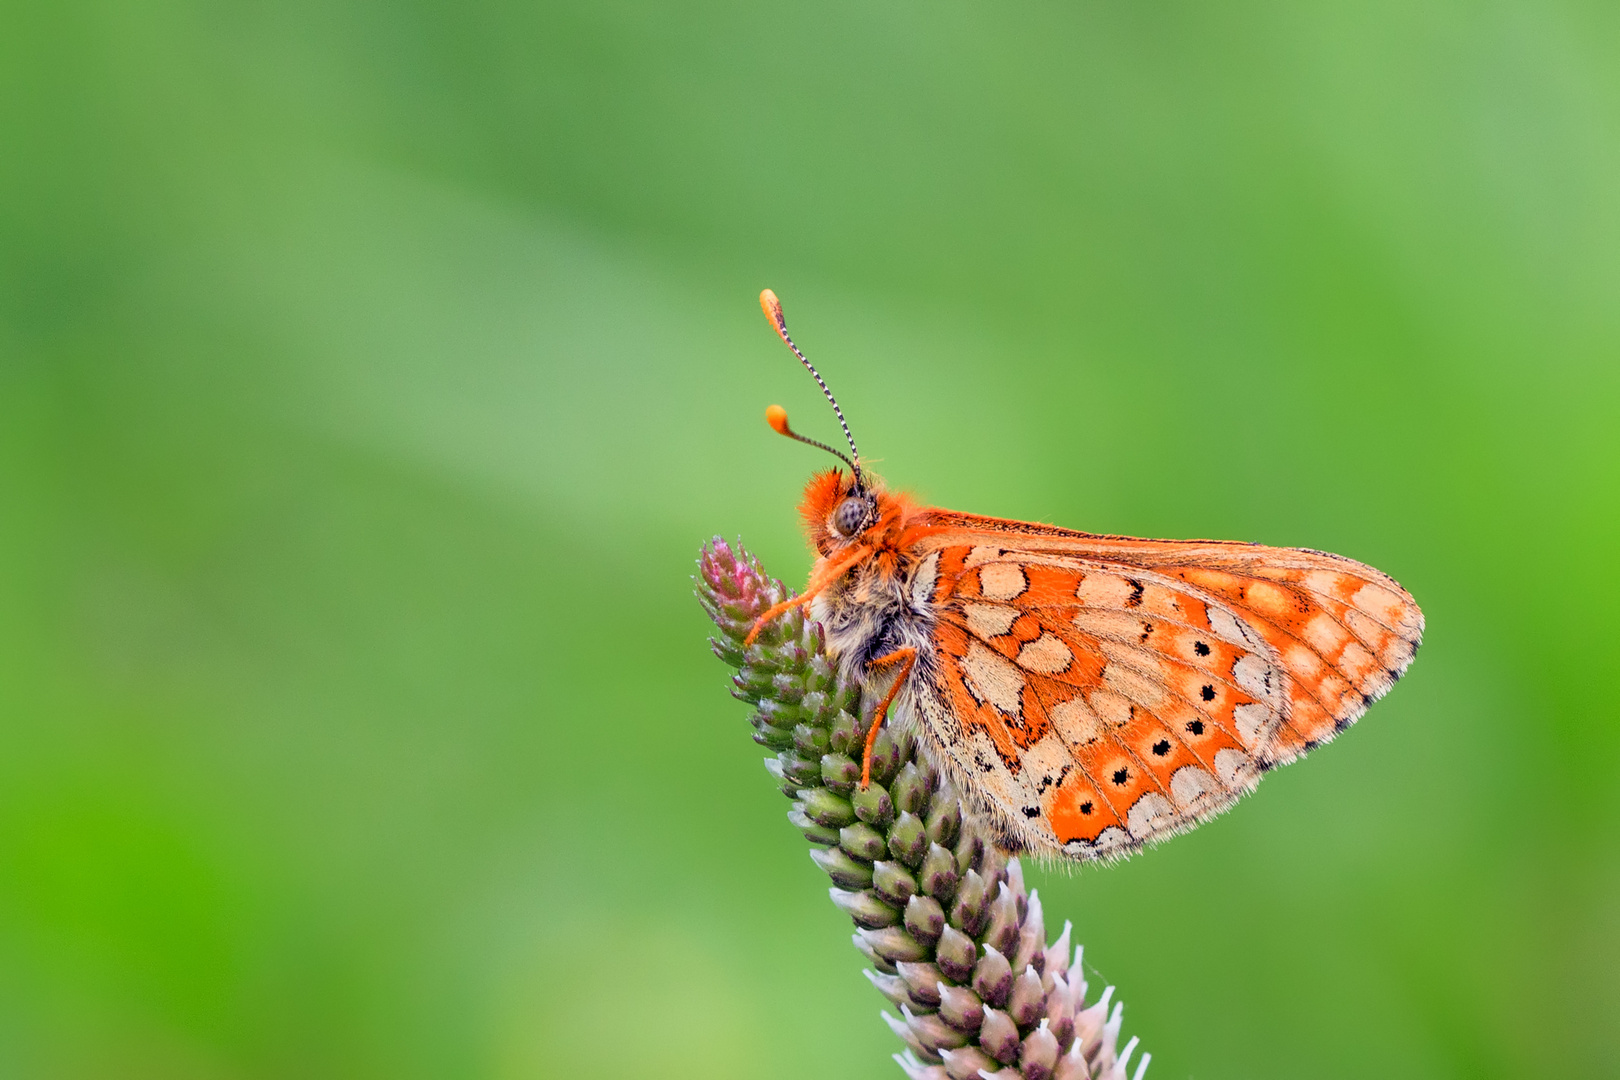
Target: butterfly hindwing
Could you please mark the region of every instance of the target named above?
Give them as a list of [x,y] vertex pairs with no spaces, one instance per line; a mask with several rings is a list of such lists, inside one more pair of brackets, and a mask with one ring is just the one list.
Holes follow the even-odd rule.
[[1072,534],[983,537],[936,548],[934,698],[959,729],[938,740],[968,785],[982,791],[1002,829],[1030,849],[1081,858],[1118,856],[1216,815],[1253,787],[1262,771],[1296,757],[1347,726],[1405,670],[1421,632],[1421,614],[1400,587],[1370,567],[1321,553],[1238,544],[1139,541]]

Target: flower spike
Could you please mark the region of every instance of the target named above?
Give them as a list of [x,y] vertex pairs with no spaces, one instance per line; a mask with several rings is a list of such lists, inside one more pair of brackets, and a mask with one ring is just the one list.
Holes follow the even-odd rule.
[[1143,1052],[1129,1078],[1125,1072],[1138,1041],[1119,1049],[1121,1009],[1110,986],[1087,1006],[1077,947],[1070,967],[1071,926],[1047,943],[1040,897],[1026,890],[1021,865],[986,841],[945,776],[930,762],[912,733],[882,728],[871,737],[869,785],[861,785],[861,762],[871,726],[870,706],[827,658],[820,626],[806,620],[803,605],[748,552],[717,538],[703,548],[695,581],[697,597],[715,624],[712,651],[735,670],[732,694],[752,706],[753,739],[773,752],[766,769],[792,803],[787,818],[811,844],[811,859],[832,878],[831,898],[857,925],[852,941],[872,965],[865,974],[891,1007],[880,1015],[906,1049],[893,1057],[910,1080],[1142,1080],[1150,1056]]

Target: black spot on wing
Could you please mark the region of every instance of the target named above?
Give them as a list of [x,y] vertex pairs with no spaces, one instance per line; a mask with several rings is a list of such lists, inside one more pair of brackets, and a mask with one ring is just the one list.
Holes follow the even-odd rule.
[[1072,766],[1064,766],[1055,777],[1049,775],[1042,778],[1037,787],[1036,793],[1038,796],[1042,794],[1047,790],[1055,785],[1060,785],[1066,777]]

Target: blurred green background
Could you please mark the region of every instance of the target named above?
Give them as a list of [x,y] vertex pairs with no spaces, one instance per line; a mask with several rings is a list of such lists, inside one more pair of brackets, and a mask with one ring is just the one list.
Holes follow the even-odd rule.
[[27,0],[0,5],[0,1075],[48,1078],[899,1077],[876,995],[713,661],[687,578],[704,537],[739,534],[790,581],[807,571],[793,506],[817,455],[770,435],[760,413],[776,400],[812,435],[837,429],[754,301],[769,284],[890,483],[952,508],[1142,535],[1232,537],[1334,549],[1391,571],[1426,607],[1429,637],[1408,680],[1340,743],[1272,777],[1232,815],[1120,867],[1031,875],[1055,924],[1072,917],[1098,986],[1116,982],[1158,1077],[1620,1077],[1620,628],[1620,6],[1598,2],[842,4]]

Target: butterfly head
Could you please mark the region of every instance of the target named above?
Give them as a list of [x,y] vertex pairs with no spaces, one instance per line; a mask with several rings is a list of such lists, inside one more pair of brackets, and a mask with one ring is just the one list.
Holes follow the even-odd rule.
[[870,534],[892,516],[891,511],[897,504],[895,498],[884,491],[880,481],[869,472],[863,474],[863,479],[869,486],[863,489],[856,486],[852,474],[842,469],[832,469],[814,474],[806,485],[800,505],[800,512],[808,540],[817,553],[825,555],[871,538]]

